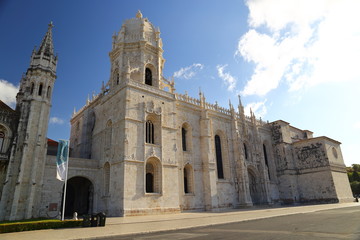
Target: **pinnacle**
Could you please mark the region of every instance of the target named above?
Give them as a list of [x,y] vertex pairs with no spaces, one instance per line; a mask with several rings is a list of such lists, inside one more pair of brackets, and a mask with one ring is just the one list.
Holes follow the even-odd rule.
[[52,20],[48,25],[48,29],[42,41],[38,51],[37,54],[41,54],[43,52],[44,55],[47,56],[54,55],[53,48],[52,33],[52,29],[54,26]]

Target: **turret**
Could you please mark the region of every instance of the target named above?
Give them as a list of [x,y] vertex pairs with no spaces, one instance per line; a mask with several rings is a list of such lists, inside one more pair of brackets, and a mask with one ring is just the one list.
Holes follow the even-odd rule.
[[162,74],[165,61],[163,57],[162,41],[161,41],[159,28],[154,27],[152,23],[150,23],[148,19],[143,17],[142,13],[139,10],[134,18],[126,20],[118,33],[113,35],[112,49],[109,54],[111,63],[111,76],[109,82],[110,90],[118,85],[127,81],[130,80],[157,88],[161,88]]
[[35,210],[39,208],[46,156],[48,123],[50,112],[52,92],[56,77],[57,56],[54,55],[54,51],[52,37],[52,23],[49,23],[47,31],[41,43],[40,47],[32,52],[30,65],[25,74],[21,78],[19,91],[17,95],[17,103],[16,110],[20,115],[15,145],[11,154],[4,189],[1,197],[0,210],[0,220],[14,220],[38,217],[39,212]]
[[[52,36],[52,29],[54,25],[53,25],[51,21],[48,25],[48,29],[40,45],[39,49],[34,48],[30,60],[30,65],[26,73],[22,78],[20,82],[20,89],[17,96],[17,106],[19,109],[21,103],[24,99],[29,100],[36,99],[40,100],[40,99],[44,100],[49,103],[51,100],[52,91],[55,79],[56,79],[57,56],[54,54],[54,50]],[[36,77],[40,72],[47,77],[43,78]]]

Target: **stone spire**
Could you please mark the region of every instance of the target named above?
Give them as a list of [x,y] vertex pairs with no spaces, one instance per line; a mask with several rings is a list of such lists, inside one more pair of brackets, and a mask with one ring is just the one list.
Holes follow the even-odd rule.
[[37,53],[38,55],[42,53],[46,56],[54,55],[54,50],[52,36],[52,29],[54,26],[52,22],[51,21],[48,25],[48,29],[47,32],[42,41],[39,49]]
[[52,29],[54,26],[51,21],[48,25],[48,29],[44,37],[38,50],[34,49],[31,57],[30,68],[33,69],[40,68],[44,70],[50,70],[54,75],[56,74],[57,56],[54,55],[54,50],[52,36]]
[[240,95],[238,95],[239,102],[238,107],[238,109],[240,116],[244,115],[244,108],[242,104]]

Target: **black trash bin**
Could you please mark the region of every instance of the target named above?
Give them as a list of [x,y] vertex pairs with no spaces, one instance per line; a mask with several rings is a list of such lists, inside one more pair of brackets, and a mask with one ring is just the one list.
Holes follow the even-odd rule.
[[97,227],[98,225],[98,215],[96,214],[92,214],[91,217],[91,227]]
[[91,216],[89,215],[84,215],[83,217],[83,221],[82,226],[85,227],[90,227],[91,225]]
[[101,212],[97,214],[98,220],[98,226],[105,226],[106,218],[106,214],[102,212]]

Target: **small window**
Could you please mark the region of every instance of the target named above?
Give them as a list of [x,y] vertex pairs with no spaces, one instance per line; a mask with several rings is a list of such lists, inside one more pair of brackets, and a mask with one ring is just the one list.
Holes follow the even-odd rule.
[[270,180],[270,175],[269,168],[268,159],[267,152],[265,144],[263,144],[263,152],[264,156],[265,164],[267,168],[269,178]]
[[40,95],[41,97],[43,89],[43,85],[42,82],[39,86],[38,93],[39,97]]
[[184,168],[184,191],[185,193],[189,193],[189,189],[188,184],[189,183],[188,180],[188,175],[187,170],[188,169]]
[[153,193],[154,191],[154,177],[152,173],[146,173],[146,192],[149,193]]
[[265,163],[268,168],[268,161],[267,152],[265,144],[263,144],[263,150],[265,162]]
[[244,150],[244,155],[246,160],[248,160],[248,153],[246,143],[243,144]]
[[47,98],[50,98],[51,94],[51,87],[49,86],[47,90]]
[[186,137],[187,132],[185,128],[183,126],[182,129],[182,145],[183,151],[187,151],[187,146],[186,146],[187,144],[186,139],[187,135]]
[[152,86],[152,73],[150,69],[148,68],[146,68],[145,73],[145,84]]
[[34,83],[31,83],[30,95],[31,94],[32,95],[34,91]]
[[147,161],[145,167],[145,192],[148,193],[161,193],[161,165],[158,159],[152,158]]
[[220,138],[217,134],[215,137],[215,144],[216,156],[217,170],[217,174],[219,179],[223,179],[224,178],[223,167],[222,157],[221,142]]
[[5,133],[4,132],[0,132],[0,152],[2,152],[5,139]]
[[155,140],[154,135],[154,123],[153,125],[152,121],[148,120],[146,122],[146,135],[145,137],[146,143],[154,144],[155,143],[154,138]]
[[184,184],[184,194],[193,193],[193,181],[192,170],[192,166],[190,164],[186,164],[183,170]]

